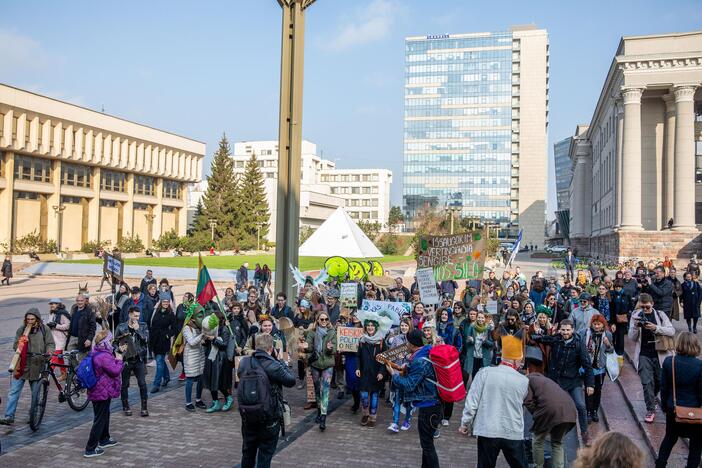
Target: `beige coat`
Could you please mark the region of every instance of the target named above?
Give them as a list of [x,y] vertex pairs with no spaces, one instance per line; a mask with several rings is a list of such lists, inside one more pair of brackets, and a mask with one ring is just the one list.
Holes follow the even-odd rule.
[[[642,311],[639,309],[632,313],[628,334],[629,338],[635,341],[635,350],[633,358],[633,362],[638,370],[639,357],[641,348],[641,328],[637,326],[635,320],[638,319]],[[656,335],[663,335],[671,337],[675,337],[675,330],[670,320],[665,314],[654,309],[657,322],[657,326],[653,333]],[[673,351],[658,351],[659,364],[662,366],[665,357],[673,355]]]

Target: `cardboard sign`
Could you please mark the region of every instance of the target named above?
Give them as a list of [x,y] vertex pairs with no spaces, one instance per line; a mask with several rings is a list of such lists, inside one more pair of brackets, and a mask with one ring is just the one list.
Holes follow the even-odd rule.
[[411,313],[411,304],[407,302],[400,302],[380,301],[363,299],[361,310],[377,313],[385,311],[391,314],[393,319],[393,325],[399,326],[400,320],[403,314]]
[[357,307],[357,299],[358,287],[357,283],[353,282],[348,282],[340,284],[340,303],[341,307],[350,308]]
[[103,271],[107,276],[111,276],[121,281],[123,280],[123,276],[124,264],[121,258],[112,254],[105,252],[104,255]]
[[417,258],[417,268],[433,268],[436,281],[482,278],[483,274],[487,243],[483,232],[477,231],[444,236],[426,236],[420,238],[419,254]]
[[401,345],[390,349],[382,353],[376,354],[376,360],[381,363],[387,360],[396,363],[406,360],[411,353],[408,343],[405,343]]
[[498,312],[498,301],[494,300],[488,300],[485,307],[487,313],[491,314],[492,316],[496,316]]
[[439,300],[439,295],[436,286],[436,282],[434,278],[434,269],[430,268],[418,268],[416,271],[417,282],[421,301],[425,304],[438,304]]
[[337,329],[337,352],[357,352],[360,339],[363,334],[363,329],[356,327],[347,327],[339,326]]

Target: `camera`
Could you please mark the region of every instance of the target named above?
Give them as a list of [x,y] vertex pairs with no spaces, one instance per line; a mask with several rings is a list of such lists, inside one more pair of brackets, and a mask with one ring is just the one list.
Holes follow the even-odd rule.
[[644,324],[650,323],[649,319],[647,318],[645,314],[640,314],[639,317],[638,321],[638,325],[639,327],[643,327],[646,325]]
[[55,328],[57,326],[56,322],[52,321],[46,323],[47,327],[49,327],[51,329]]

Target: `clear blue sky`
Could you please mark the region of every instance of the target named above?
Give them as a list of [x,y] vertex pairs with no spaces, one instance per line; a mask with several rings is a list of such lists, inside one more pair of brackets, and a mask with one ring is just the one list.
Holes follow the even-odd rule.
[[[232,140],[277,139],[279,59],[281,14],[276,0],[167,1],[67,2],[36,0],[29,2],[3,2],[0,17],[0,82],[31,90],[160,128],[204,141],[208,146],[206,167],[223,131]],[[394,171],[392,202],[401,203],[404,37],[410,35],[506,30],[513,24],[533,23],[549,31],[551,76],[549,154],[552,158],[552,143],[570,135],[577,123],[589,121],[606,73],[621,36],[695,30],[702,29],[702,2],[694,0],[656,1],[501,1],[483,2],[463,0],[319,0],[308,10],[306,22],[304,137],[317,143],[328,159],[336,159],[339,167],[383,167]]]

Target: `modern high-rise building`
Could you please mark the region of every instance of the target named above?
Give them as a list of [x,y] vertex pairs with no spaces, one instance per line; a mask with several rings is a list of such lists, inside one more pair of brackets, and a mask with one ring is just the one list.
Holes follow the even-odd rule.
[[573,176],[572,165],[569,155],[570,148],[573,138],[569,137],[554,143],[554,159],[557,202],[557,210],[564,210],[569,208],[569,198],[570,184]]
[[407,37],[405,44],[405,91],[403,209],[408,220],[422,210],[461,206],[461,215],[498,223],[514,234],[520,228],[524,228],[524,242],[543,245],[545,221],[547,174],[548,74],[548,36],[546,31],[532,26],[515,26],[508,31]]

